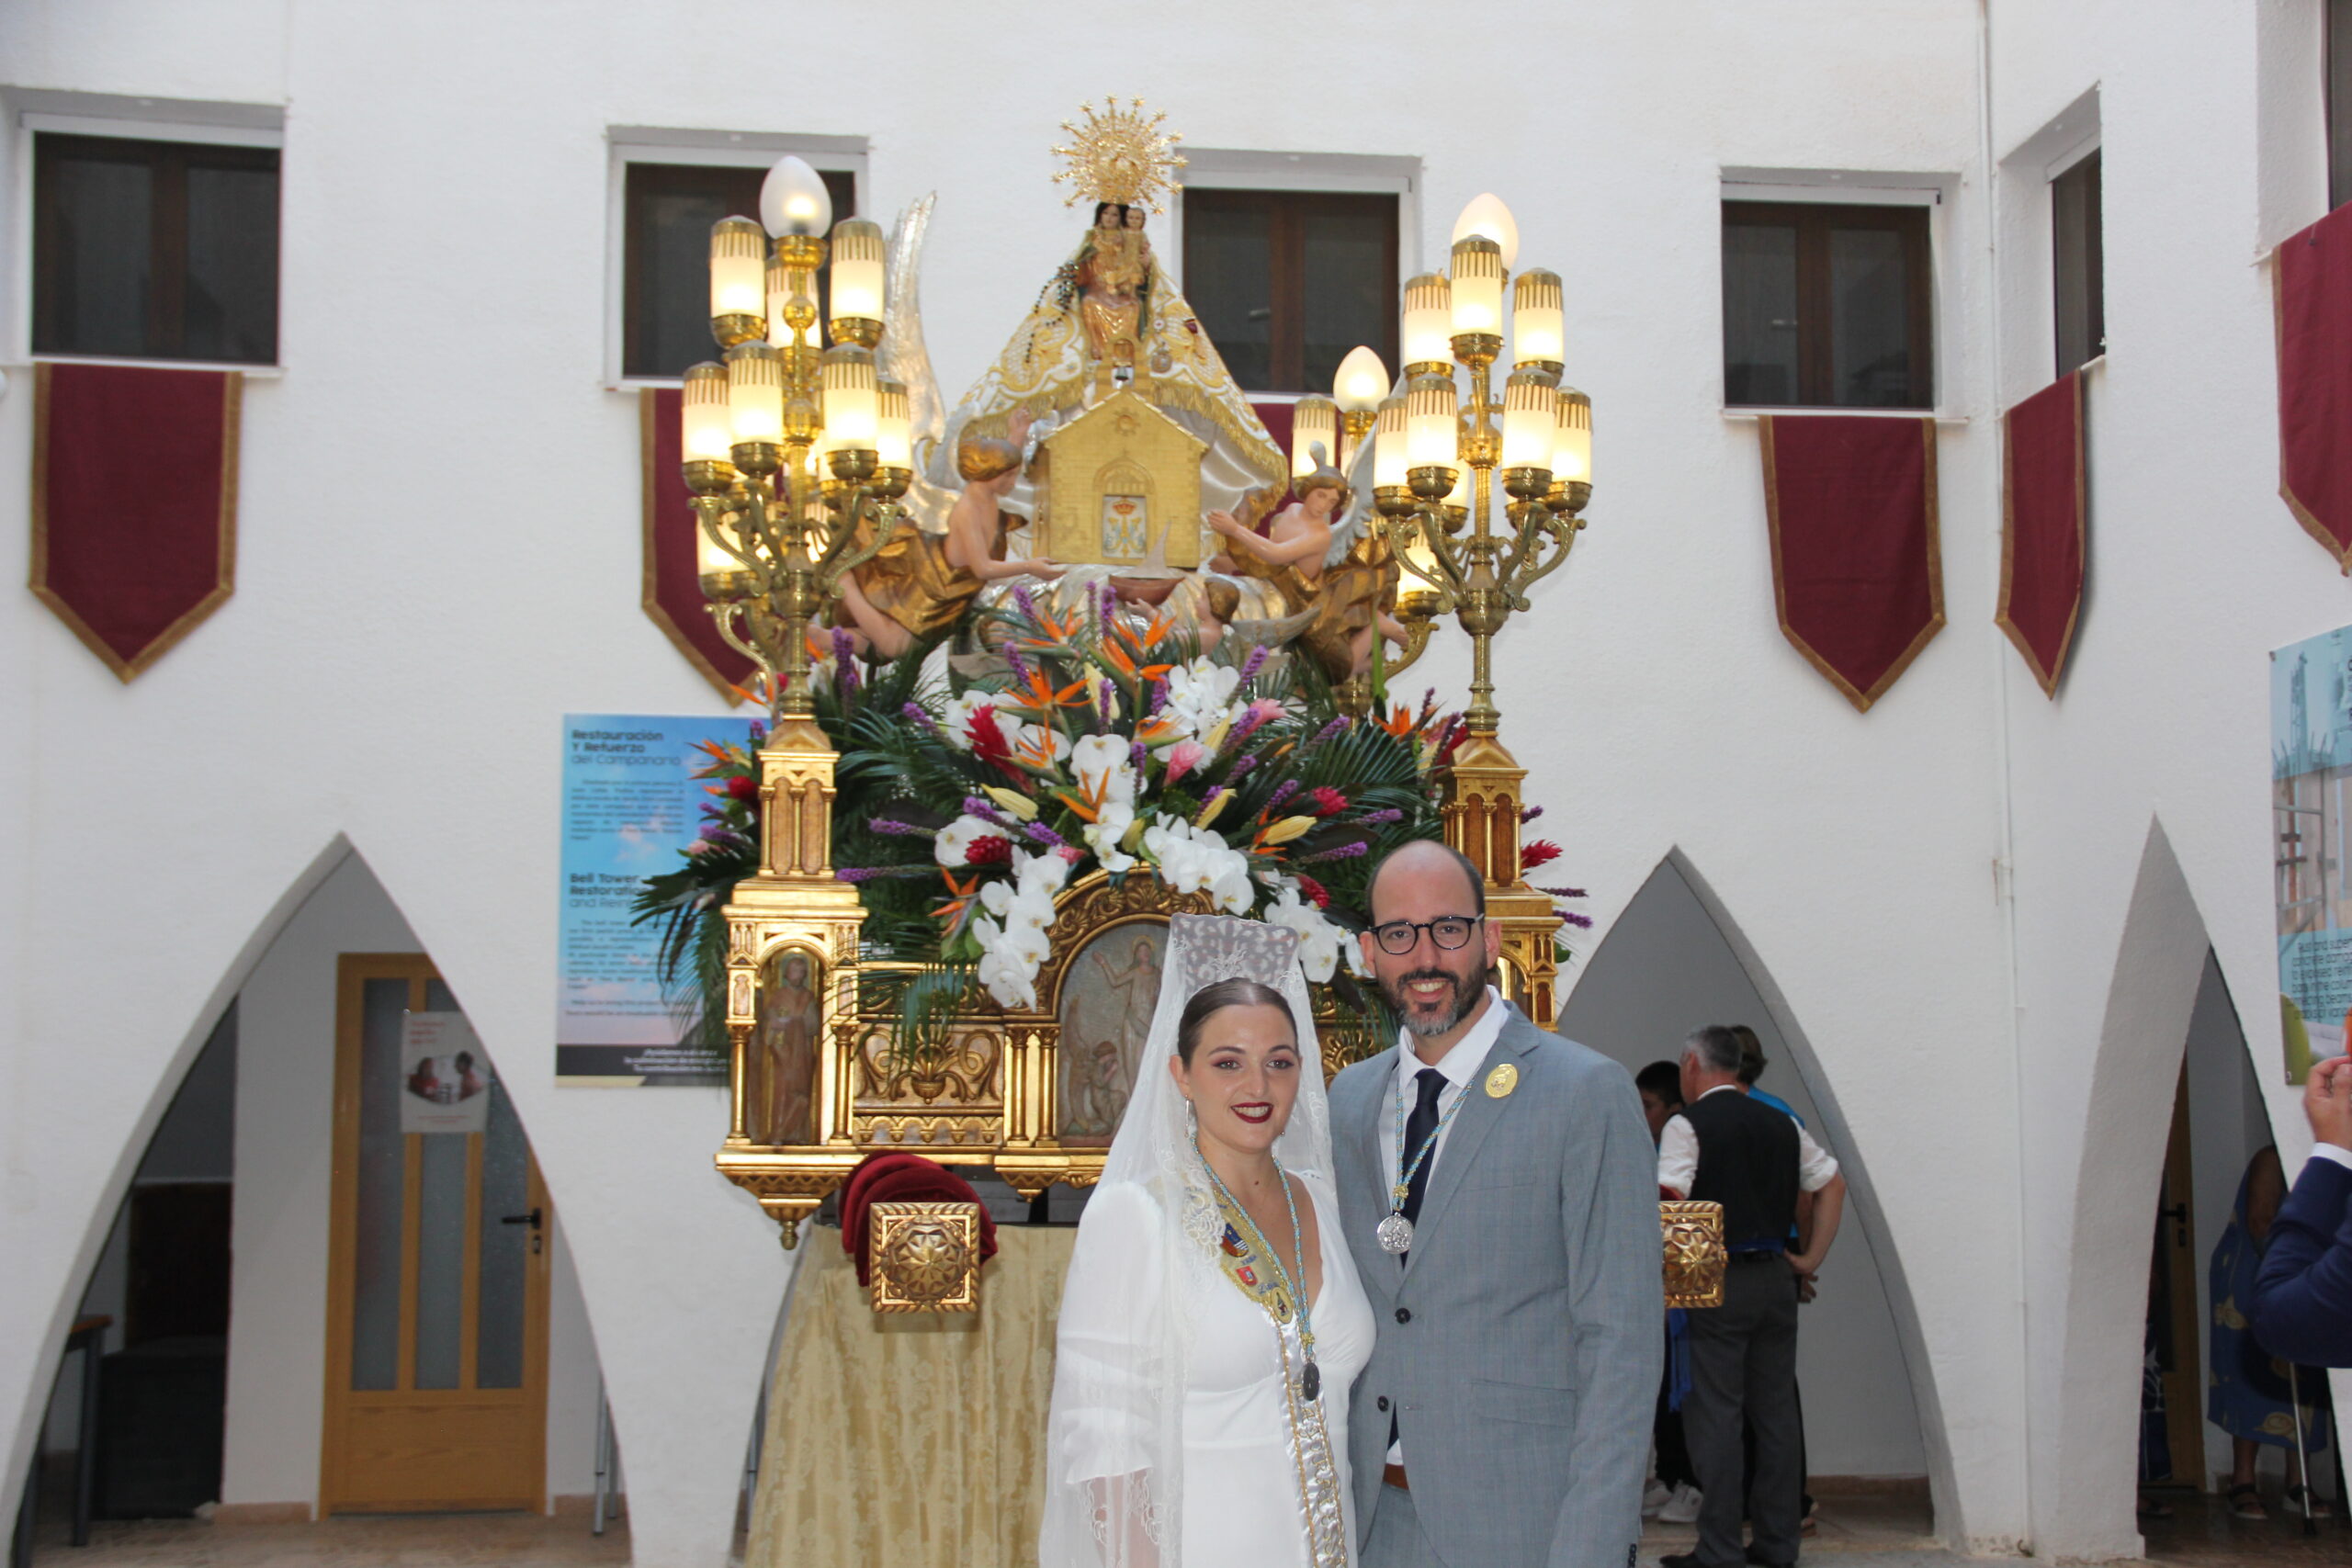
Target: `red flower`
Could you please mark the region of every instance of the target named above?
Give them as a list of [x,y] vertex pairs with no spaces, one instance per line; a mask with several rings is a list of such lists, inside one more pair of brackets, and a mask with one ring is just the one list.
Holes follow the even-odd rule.
[[1319,909],[1329,910],[1331,901],[1330,893],[1318,882],[1310,876],[1299,874],[1295,878],[1301,895]]
[[973,754],[980,760],[1007,767],[1011,767],[1011,750],[1001,728],[995,721],[994,705],[982,705],[974,708],[968,728]]
[[1563,852],[1559,844],[1548,840],[1538,840],[1522,846],[1520,858],[1522,870],[1532,870],[1556,859]]
[[1010,863],[1012,845],[1007,837],[990,835],[977,838],[970,842],[967,850],[966,865],[972,866]]
[[725,785],[725,793],[735,800],[749,803],[755,801],[758,795],[760,787],[759,781],[749,774],[737,774],[728,779]]
[[1307,801],[1317,817],[1330,817],[1347,809],[1349,802],[1337,789],[1330,786],[1319,786],[1307,793]]

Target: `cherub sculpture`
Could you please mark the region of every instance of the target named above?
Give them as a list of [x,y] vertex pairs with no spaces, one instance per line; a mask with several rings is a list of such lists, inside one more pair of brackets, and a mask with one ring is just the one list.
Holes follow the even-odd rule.
[[1023,520],[1003,510],[1002,502],[1022,474],[1023,447],[1031,422],[1025,412],[1016,410],[1010,423],[1010,439],[967,434],[958,445],[955,461],[964,487],[948,512],[944,534],[933,535],[911,515],[902,517],[879,552],[842,581],[839,604],[858,639],[888,658],[899,658],[917,643],[952,628],[986,582],[1023,576],[1051,581],[1063,573],[1059,564],[1045,558],[1005,558],[1007,532]]

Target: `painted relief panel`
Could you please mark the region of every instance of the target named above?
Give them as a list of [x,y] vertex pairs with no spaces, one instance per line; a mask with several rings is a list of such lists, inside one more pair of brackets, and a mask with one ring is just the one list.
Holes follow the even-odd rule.
[[788,947],[771,958],[761,985],[757,1024],[753,1038],[761,1089],[760,1113],[752,1119],[759,1140],[771,1145],[805,1145],[814,1141],[814,1098],[822,1038],[823,968],[820,960],[805,950]]
[[1117,1129],[1136,1081],[1159,996],[1167,930],[1164,921],[1134,920],[1108,927],[1090,940],[1069,965],[1058,998],[1060,1082],[1057,1139],[1079,1147],[1107,1146]]

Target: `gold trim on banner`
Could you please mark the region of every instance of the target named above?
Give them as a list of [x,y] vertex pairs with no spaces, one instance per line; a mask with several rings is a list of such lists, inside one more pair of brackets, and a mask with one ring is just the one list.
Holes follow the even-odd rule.
[[2016,547],[2014,449],[2010,423],[2017,408],[2004,412],[2001,420],[2003,479],[2002,509],[2003,526],[2000,591],[1996,621],[2024,659],[2046,696],[2054,699],[2079,620],[2088,570],[2086,530],[2087,507],[2085,394],[2080,368],[2068,374],[2073,382],[2073,405],[2075,471],[2075,526],[2079,570],[2082,575],[2052,665],[2045,669],[2025,633],[2011,617]]
[[1785,638],[1860,712],[1867,712],[1900,677],[1946,624],[1940,558],[1939,491],[1935,420],[1929,415],[1918,420],[1925,446],[1923,506],[1932,615],[1914,639],[1866,692],[1857,687],[1816,652],[1790,624],[1776,472],[1774,426],[1780,415],[1758,415],[1759,439],[1772,560],[1777,617]]
[[233,594],[243,373],[222,371],[221,455],[214,584],[204,596],[126,660],[47,584],[49,547],[48,526],[49,436],[52,362],[35,366],[35,422],[30,497],[31,525],[29,590],[126,685],[148,669]]

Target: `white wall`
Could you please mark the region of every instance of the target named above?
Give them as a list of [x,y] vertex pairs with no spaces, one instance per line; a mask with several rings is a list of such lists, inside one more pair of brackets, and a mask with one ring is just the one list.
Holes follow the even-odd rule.
[[[246,980],[239,998],[240,1037],[228,1416],[222,1502],[317,1505],[324,1399],[337,959],[340,953],[421,952],[413,933],[358,854],[347,852],[288,921]],[[589,1491],[597,1365],[575,1274],[558,1226],[552,1232],[548,1485],[551,1495]]]
[[[1578,964],[1583,971],[1560,1018],[1559,1031],[1637,1071],[1655,1060],[1679,1061],[1682,1042],[1694,1030],[1708,1023],[1746,1023],[1756,1029],[1769,1062],[1759,1086],[1787,1100],[1813,1130],[1824,1129],[1824,1118],[1789,1044],[1730,946],[1671,862],[1659,867],[1611,927],[1606,942]],[[1804,1310],[1799,1338],[1799,1381],[1803,1394],[1809,1472],[1815,1476],[1925,1476],[1928,1467],[1909,1374],[1868,1228],[1856,1216],[1842,1226],[1823,1271],[1818,1297]],[[1874,1153],[1841,1147],[1833,1137],[1825,1145],[1846,1165],[1850,1183],[1860,1159]]]

